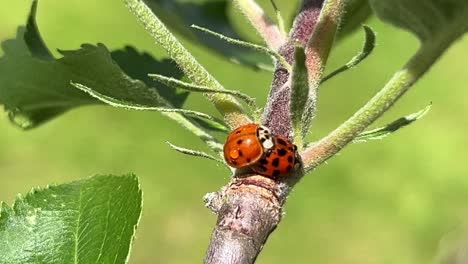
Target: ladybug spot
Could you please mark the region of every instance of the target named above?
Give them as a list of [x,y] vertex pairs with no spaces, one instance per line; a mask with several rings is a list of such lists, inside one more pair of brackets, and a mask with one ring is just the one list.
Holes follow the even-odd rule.
[[234,133],[239,134],[241,133],[241,130],[238,130]]
[[287,146],[287,144],[283,139],[279,138],[278,137],[277,141],[280,145]]
[[243,156],[243,154],[241,150],[238,150],[238,154],[239,156]]
[[287,150],[285,149],[279,149],[278,151],[278,155],[281,156],[285,156],[287,154]]
[[231,150],[229,153],[229,157],[233,159],[237,159],[239,156],[239,152],[236,150]]
[[231,162],[232,164],[237,166],[238,163],[236,161],[232,160]]
[[275,158],[274,160],[273,158],[272,164],[274,167],[278,167],[279,165],[279,158]]
[[291,164],[290,166],[289,164],[286,169],[287,172],[289,172],[292,168]]
[[264,164],[262,165],[267,165],[268,164],[268,160],[266,159],[262,159],[258,161],[260,162],[258,163]]
[[271,156],[272,152],[270,151],[269,150],[266,154],[266,158],[269,158]]
[[247,163],[250,163],[252,161],[250,160],[252,159],[248,158],[246,159]]
[[292,163],[293,161],[293,157],[291,156],[290,155],[287,159],[289,163]]
[[276,177],[279,176],[280,172],[280,170],[274,170],[272,176]]
[[237,142],[238,145],[242,144],[243,140],[241,139],[240,138]]

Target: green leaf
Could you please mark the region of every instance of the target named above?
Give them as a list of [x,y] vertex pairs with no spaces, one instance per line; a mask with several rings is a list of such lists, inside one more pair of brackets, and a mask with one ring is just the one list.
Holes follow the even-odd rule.
[[468,30],[468,1],[464,0],[395,0],[391,1],[385,0],[369,0],[371,6],[377,15],[384,21],[411,32],[424,42],[449,34],[451,31],[455,31],[457,35],[461,35]]
[[357,136],[352,142],[365,142],[371,140],[376,140],[381,139],[412,123],[421,118],[430,110],[431,104],[423,109],[417,112],[400,118],[390,123],[383,127],[364,132]]
[[72,85],[81,90],[87,93],[93,97],[109,105],[116,107],[133,110],[148,111],[156,111],[170,113],[178,113],[183,115],[201,118],[207,119],[215,122],[215,118],[207,114],[200,112],[189,110],[176,108],[164,107],[157,107],[141,105],[135,103],[127,102],[108,96],[102,94],[88,87],[81,84],[76,83],[72,83]]
[[312,118],[304,117],[311,113],[311,109],[307,107],[309,99],[308,72],[305,63],[306,58],[304,48],[300,46],[295,46],[295,58],[291,80],[291,96],[290,107],[292,126],[294,134],[294,142],[301,149],[303,146],[303,140],[307,132],[308,124],[304,124],[304,120],[311,120]]
[[177,146],[169,142],[166,142],[171,148],[181,153],[192,156],[204,158],[215,161],[223,165],[228,168],[230,168],[224,161],[213,156],[205,152],[191,149],[189,149]]
[[375,34],[373,30],[369,27],[365,25],[363,27],[365,34],[365,41],[361,51],[355,56],[347,63],[343,66],[337,69],[330,73],[321,80],[321,84],[322,83],[343,72],[356,66],[371,54],[375,46]]
[[263,53],[268,55],[275,59],[289,72],[291,72],[291,68],[290,64],[286,61],[286,59],[277,52],[267,47],[244,41],[237,39],[235,39],[213,31],[206,28],[195,25],[192,25],[191,27],[199,30],[213,36],[225,41],[230,44],[239,46],[251,49],[255,51]]
[[137,178],[133,175],[123,176],[97,176],[87,179],[64,184],[34,189],[24,197],[19,195],[12,208],[2,202],[0,210],[0,262],[11,264],[38,263],[126,263],[141,213],[142,195]]
[[183,79],[183,74],[177,66],[172,60],[166,58],[166,59],[157,60],[149,54],[145,52],[139,52],[133,47],[127,45],[124,49],[120,50],[111,51],[111,57],[128,76],[134,79],[141,80],[149,87],[156,89],[161,97],[170,102],[172,106],[178,108],[182,107],[189,94],[189,92],[183,90],[175,89],[159,82],[152,80],[148,75],[148,73],[157,71],[160,74],[166,76],[170,76],[175,79]]
[[250,106],[254,108],[258,108],[256,104],[255,99],[243,93],[238,91],[213,89],[206,86],[202,86],[191,83],[184,82],[176,79],[168,77],[158,74],[148,74],[148,76],[159,82],[163,83],[170,87],[176,88],[180,88],[185,90],[194,92],[213,93],[229,94],[235,96],[240,99],[244,101]]
[[[110,53],[104,45],[100,44],[96,46],[85,44],[79,50],[69,51],[59,51],[64,57],[57,59],[52,57],[40,37],[34,18],[37,4],[34,0],[26,29],[20,27],[16,39],[8,40],[1,44],[4,54],[0,59],[0,104],[3,104],[11,120],[16,124],[25,129],[32,128],[73,108],[85,105],[101,103],[99,101],[73,88],[69,83],[73,81],[94,88],[102,94],[110,95],[119,99],[139,104],[156,106],[161,105],[162,97],[158,91],[164,86],[155,82],[155,86],[150,87],[143,81],[129,77],[112,58]],[[127,49],[128,52],[123,51],[114,53],[127,68],[134,63],[137,53]],[[177,105],[181,105],[185,99],[187,95],[176,96],[174,88],[166,88],[169,93],[165,93],[168,97],[163,99]],[[171,61],[155,62],[148,54],[142,56],[147,63],[156,67],[152,69],[153,73],[158,68],[166,70]],[[174,71],[174,77],[181,77],[180,71]],[[175,69],[172,65],[168,69]],[[144,72],[145,78],[149,79]]]
[[223,0],[197,1],[199,2],[176,0],[149,0],[145,1],[151,9],[171,30],[175,31],[189,40],[196,44],[202,44],[209,48],[213,51],[224,56],[233,62],[248,66],[257,69],[262,69],[266,66],[272,66],[271,60],[264,54],[256,52],[244,47],[230,45],[224,41],[213,36],[208,36],[200,32],[190,30],[190,25],[195,24],[221,32],[225,35],[237,39],[242,39],[237,33],[229,19],[228,11],[230,10],[229,1]]

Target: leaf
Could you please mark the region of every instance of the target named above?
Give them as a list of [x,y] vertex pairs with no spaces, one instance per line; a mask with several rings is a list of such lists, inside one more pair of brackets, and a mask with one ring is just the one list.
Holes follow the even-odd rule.
[[376,140],[381,139],[412,123],[421,118],[430,110],[431,104],[423,109],[417,112],[400,118],[390,123],[383,127],[364,132],[357,136],[352,142],[365,142],[371,140]]
[[197,2],[197,3],[179,0],[147,0],[146,3],[157,16],[170,28],[191,41],[196,44],[201,43],[213,51],[222,55],[233,62],[242,64],[257,69],[263,69],[267,65],[272,65],[270,58],[264,54],[256,52],[244,47],[232,46],[220,39],[213,36],[207,36],[201,32],[193,31],[189,30],[191,24],[196,24],[206,28],[210,28],[217,32],[219,32],[226,36],[237,39],[242,38],[237,34],[228,17],[229,3],[225,0],[216,0]]
[[291,96],[290,107],[292,126],[294,134],[294,142],[301,148],[303,147],[302,143],[306,133],[307,133],[307,124],[304,124],[304,120],[310,118],[305,118],[305,115],[309,114],[310,109],[306,109],[307,104],[309,97],[308,74],[305,62],[306,58],[304,48],[300,46],[295,46],[295,59],[292,73],[291,82]]
[[172,60],[166,58],[159,61],[146,52],[138,52],[133,46],[127,46],[122,50],[116,50],[111,52],[111,57],[127,75],[134,79],[137,79],[142,81],[149,87],[155,88],[161,96],[171,103],[174,107],[178,108],[182,107],[189,94],[189,92],[181,90],[175,89],[155,81],[148,77],[148,73],[153,72],[157,72],[162,75],[166,76],[170,76],[175,79],[183,79],[183,74],[177,66]]
[[206,119],[210,120],[214,122],[215,118],[207,114],[195,111],[183,109],[166,107],[160,106],[161,107],[156,107],[141,105],[135,103],[127,102],[101,94],[90,88],[80,84],[76,83],[72,83],[72,85],[81,90],[87,93],[93,97],[109,105],[116,107],[127,109],[145,111],[156,111],[170,113],[178,113],[184,115],[189,116]]
[[337,69],[330,73],[321,80],[321,84],[322,83],[343,72],[356,66],[371,54],[375,46],[375,34],[373,30],[368,26],[364,25],[363,27],[365,34],[365,39],[364,44],[362,50],[347,63],[343,66]]
[[[161,106],[161,98],[176,105],[181,105],[185,99],[186,95],[179,96],[175,95],[174,88],[166,88],[167,99],[160,96],[158,88],[164,87],[156,82],[154,87],[149,87],[143,81],[129,77],[112,58],[106,47],[102,43],[96,46],[85,44],[79,50],[67,51],[59,51],[64,57],[57,59],[53,58],[42,41],[35,25],[35,14],[37,2],[34,0],[28,21],[27,30],[22,27],[18,30],[16,39],[4,41],[1,46],[4,51],[4,56],[0,58],[0,104],[3,104],[11,120],[16,124],[25,129],[33,128],[73,108],[85,105],[101,103],[99,101],[73,88],[70,84],[71,80],[93,88],[99,92],[123,100],[144,105]],[[144,53],[143,57],[148,64],[153,66],[152,72],[162,69],[175,69],[168,59],[159,63]],[[130,49],[126,50],[130,52],[115,52],[116,56],[127,62],[133,61],[129,58],[138,58],[138,54]],[[175,77],[181,77],[180,71],[173,72]]]
[[439,37],[453,34],[460,35],[468,30],[468,1],[464,0],[395,0],[391,1],[383,0],[369,0],[371,6],[379,18],[386,22],[411,32],[417,36],[423,43]]
[[97,176],[87,179],[64,184],[34,189],[24,197],[19,195],[12,208],[2,202],[0,210],[0,262],[11,264],[38,263],[126,263],[141,213],[142,195],[137,178],[133,174],[121,177],[113,176]]
[[181,147],[171,144],[173,143],[167,142],[166,142],[171,148],[179,152],[187,155],[199,157],[204,158],[215,161],[223,165],[228,168],[230,168],[224,161],[217,158],[209,154],[202,151],[194,150]]
[[256,104],[255,99],[243,93],[238,91],[213,89],[206,86],[202,86],[191,83],[184,82],[173,78],[168,77],[158,74],[148,74],[149,77],[170,87],[177,88],[177,87],[185,90],[194,92],[213,93],[229,94],[235,96],[240,99],[244,100],[250,107],[257,108]]

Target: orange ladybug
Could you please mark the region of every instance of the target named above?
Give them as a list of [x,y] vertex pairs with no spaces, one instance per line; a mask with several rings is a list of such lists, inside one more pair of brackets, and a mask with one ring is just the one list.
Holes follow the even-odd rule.
[[274,147],[266,151],[264,156],[251,166],[252,170],[261,175],[263,175],[271,178],[275,178],[283,176],[291,172],[292,169],[299,165],[299,160],[297,156],[297,147],[290,141],[286,137],[282,136],[273,136]]
[[271,133],[269,129],[263,126],[256,124],[246,124],[234,130],[229,134],[223,149],[224,157],[227,163],[234,168],[240,168],[252,165],[264,156],[265,152],[273,147],[273,141]]

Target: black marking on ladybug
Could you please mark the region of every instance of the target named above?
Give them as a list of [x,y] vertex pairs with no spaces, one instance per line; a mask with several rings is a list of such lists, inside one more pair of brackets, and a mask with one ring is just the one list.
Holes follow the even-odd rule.
[[284,146],[287,146],[287,144],[283,139],[279,138],[277,140],[278,143]]
[[237,142],[238,145],[242,144],[243,140],[241,139],[240,138]]
[[293,157],[292,156],[288,156],[287,161],[288,159],[288,162],[292,163],[293,161]]
[[231,162],[233,165],[237,165],[237,162],[233,160],[231,160]]
[[289,164],[286,169],[287,172],[289,172],[292,168],[291,164],[290,166]]
[[239,134],[241,133],[241,130],[238,130],[234,133]]
[[266,165],[268,164],[268,160],[264,158],[264,159],[259,160],[260,165],[261,164]]
[[247,163],[250,163],[252,161],[250,160],[252,159],[248,158],[246,159]]
[[266,158],[269,158],[271,156],[272,152],[270,151],[269,150],[266,154]]
[[274,160],[273,158],[272,164],[274,167],[278,167],[279,165],[279,158],[275,158]]
[[258,170],[265,172],[267,169],[265,166],[261,165],[257,167],[260,169]]
[[287,154],[287,150],[285,149],[279,149],[277,153],[278,153],[279,156],[285,156]]
[[264,138],[262,138],[260,139],[261,143],[263,143],[267,140]]
[[238,152],[239,156],[243,156],[243,154],[241,150],[238,150]]
[[269,137],[270,139],[269,135],[265,135],[265,137],[268,141]]
[[280,170],[274,170],[272,175],[275,177],[279,176],[280,172]]

